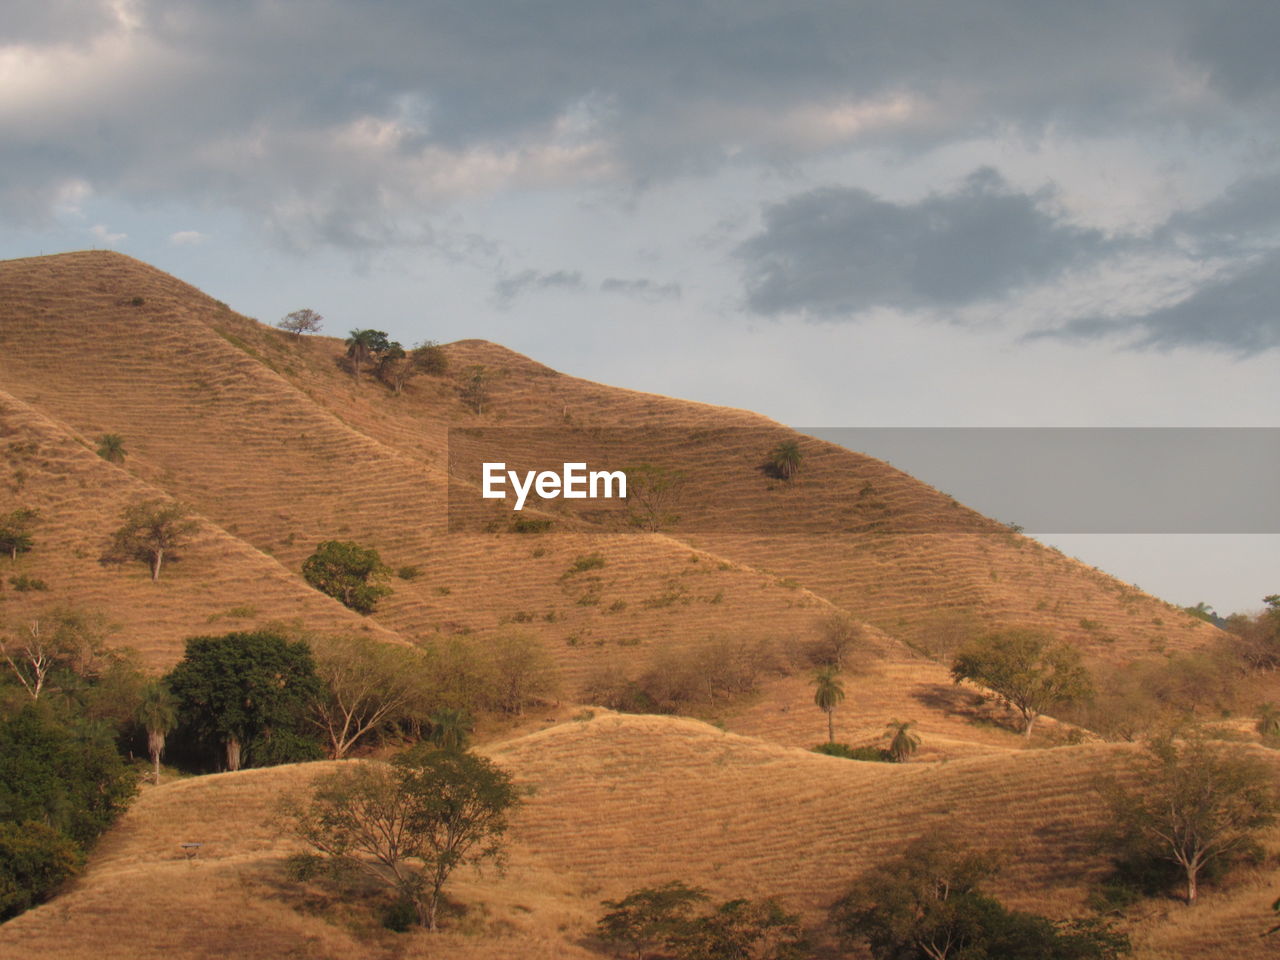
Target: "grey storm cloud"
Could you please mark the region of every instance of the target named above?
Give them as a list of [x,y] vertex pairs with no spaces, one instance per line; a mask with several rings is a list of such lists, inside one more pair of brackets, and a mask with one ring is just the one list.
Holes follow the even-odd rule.
[[576,271],[559,270],[551,272],[541,272],[528,269],[500,278],[494,285],[494,296],[501,302],[508,302],[527,292],[540,290],[555,289],[579,290],[584,286],[581,273]]
[[[98,0],[7,3],[0,42],[22,54],[20,75],[0,95],[0,211],[30,221],[49,214],[68,183],[86,183],[97,195],[149,204],[170,201],[238,209],[288,245],[374,246],[431,242],[423,223],[453,198],[511,183],[644,182],[750,158],[789,162],[856,140],[912,151],[1003,127],[1124,132],[1174,123],[1221,124],[1277,89],[1273,31],[1232,25],[1256,17],[1271,25],[1276,16],[1261,2],[1216,3],[1209,18],[1203,4],[1150,0],[1058,2],[921,0],[910,4],[816,0],[652,0],[491,0],[382,0],[359,4],[338,0]],[[1209,76],[1210,93],[1184,101],[1169,94],[1184,78]]]
[[646,278],[628,279],[610,277],[603,280],[600,285],[601,292],[616,293],[646,302],[656,302],[679,299],[682,295],[682,286],[677,283],[660,283]]
[[829,186],[800,194],[766,209],[763,230],[739,247],[750,309],[761,314],[796,312],[835,319],[848,318],[876,306],[949,308],[1002,297],[1015,290],[1048,280],[1073,266],[1093,262],[1115,251],[1124,241],[1109,240],[1099,231],[1071,226],[1046,207],[1052,196],[1013,191],[995,171],[983,168],[970,175],[958,190],[902,204],[885,201],[862,189]]
[[1030,334],[1027,339],[1049,338],[1071,340],[1084,340],[1115,336],[1127,338],[1130,346],[1140,349],[1168,349],[1177,347],[1208,348],[1241,355],[1250,355],[1280,347],[1280,252],[1273,252],[1241,270],[1231,271],[1208,282],[1180,302],[1137,316],[1078,318],[1059,327]]

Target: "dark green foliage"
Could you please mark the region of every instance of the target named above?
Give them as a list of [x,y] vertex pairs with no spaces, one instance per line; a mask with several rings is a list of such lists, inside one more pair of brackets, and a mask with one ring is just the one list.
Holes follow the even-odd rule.
[[845,743],[830,742],[817,745],[812,748],[813,752],[831,756],[854,760],[874,762],[893,762],[893,758],[888,750],[872,746],[853,747]]
[[418,566],[412,565],[406,565],[398,568],[396,574],[399,579],[407,581],[412,581],[418,579],[421,575],[422,571]]
[[323,541],[303,564],[302,573],[307,582],[320,591],[336,599],[349,608],[366,615],[372,612],[381,598],[393,592],[379,581],[387,579],[390,570],[382,563],[378,550],[360,546],[352,541]]
[[335,871],[357,872],[393,890],[400,899],[413,903],[418,922],[434,930],[444,885],[456,867],[500,858],[508,813],[518,802],[518,793],[509,776],[487,759],[463,752],[438,750],[421,745],[387,763],[363,763],[343,768],[318,781],[311,797],[287,810],[297,833]]
[[167,684],[179,703],[178,740],[208,756],[211,752],[225,751],[227,769],[236,770],[243,764],[257,765],[313,758],[322,754],[303,746],[301,741],[312,741],[306,719],[311,704],[323,694],[309,647],[304,641],[291,642],[277,633],[263,631],[191,638],[187,642],[185,655],[168,676]]
[[606,567],[606,561],[604,557],[598,554],[578,555],[561,578],[567,578],[576,574],[595,569],[600,569]]
[[105,434],[99,438],[98,455],[109,462],[119,465],[123,463],[128,455],[125,449],[123,437],[117,434]]
[[0,721],[0,822],[41,821],[83,846],[92,842],[125,807],[136,789],[136,776],[127,768],[115,748],[111,732],[101,725],[79,720],[58,721],[44,704],[32,703],[8,720]]
[[554,520],[546,518],[525,517],[521,515],[517,515],[510,520],[507,526],[509,532],[520,534],[533,534],[546,532],[551,529],[554,524]]
[[799,473],[803,463],[804,455],[798,442],[794,440],[782,441],[771,450],[767,462],[767,469],[775,476],[784,480],[790,481]]
[[24,575],[16,575],[10,577],[9,582],[16,592],[42,592],[48,590],[48,586],[45,580]]
[[908,846],[901,857],[870,870],[832,907],[832,922],[847,944],[866,943],[874,960],[933,960],[938,957],[965,957],[1007,960],[1106,960],[1130,952],[1127,939],[1099,922],[1056,924],[1044,917],[1009,910],[980,888],[995,872],[994,862],[951,838],[935,837],[919,839]]
[[639,889],[618,901],[602,901],[607,911],[597,923],[597,935],[611,949],[637,956],[659,956],[682,960],[746,960],[790,960],[804,956],[807,948],[797,916],[786,913],[774,899],[755,901],[740,899],[729,900],[709,910],[702,906],[708,902],[707,892],[676,880],[659,886]]
[[428,340],[415,347],[411,354],[414,358],[417,368],[423,373],[430,376],[442,376],[448,371],[448,359],[444,348],[434,341]]
[[29,552],[34,545],[31,530],[39,518],[38,510],[21,508],[16,510],[0,515],[0,551],[9,554],[10,558],[16,560],[19,554]]
[[65,835],[41,822],[28,821],[20,823],[8,822],[0,823],[0,921],[6,920],[48,899],[64,881],[74,874],[82,864],[81,851]]

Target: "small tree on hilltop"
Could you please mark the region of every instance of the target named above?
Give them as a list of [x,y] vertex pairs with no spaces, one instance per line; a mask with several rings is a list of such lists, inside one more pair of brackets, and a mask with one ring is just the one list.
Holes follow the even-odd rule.
[[390,569],[382,563],[378,551],[349,541],[324,541],[302,565],[303,577],[315,588],[338,600],[349,608],[366,615],[372,612],[381,598],[391,594],[393,590],[379,583],[389,577]]
[[300,340],[303,334],[317,333],[323,326],[323,316],[315,311],[308,308],[304,308],[290,313],[277,323],[277,327],[293,335],[295,339]]
[[105,434],[100,437],[97,452],[100,457],[114,464],[123,464],[127,456],[122,435],[115,434]]
[[950,670],[956,684],[966,680],[988,687],[1004,702],[1019,712],[1023,722],[1023,734],[1029,738],[1035,721],[1040,714],[1054,706],[1088,699],[1092,693],[1092,684],[1077,650],[1065,643],[1052,644],[1048,635],[1041,631],[1028,629],[1011,629],[968,644],[956,655]]
[[845,699],[845,692],[837,669],[833,667],[824,667],[815,674],[813,681],[815,687],[814,704],[827,714],[828,724],[828,743],[834,743],[833,720],[834,709]]
[[804,455],[797,440],[788,440],[779,443],[769,454],[768,465],[772,472],[781,479],[790,481],[799,473],[803,463]]
[[490,761],[468,753],[434,750],[422,744],[388,763],[368,762],[337,771],[319,780],[310,798],[287,809],[298,836],[310,845],[320,863],[357,870],[389,887],[414,908],[420,924],[435,930],[445,882],[457,867],[501,858],[509,811],[519,803],[517,791],[509,776]]
[[11,559],[16,560],[19,554],[29,552],[34,545],[31,530],[40,517],[37,510],[25,508],[19,509],[0,515],[0,551],[8,553]]
[[148,563],[153,581],[158,581],[164,561],[177,559],[177,552],[200,527],[190,515],[188,509],[181,504],[159,500],[149,500],[133,504],[126,508],[122,515],[123,524],[115,533],[106,559],[117,562],[137,560]]
[[1145,753],[1132,764],[1128,779],[1104,778],[1099,787],[1112,813],[1111,840],[1130,859],[1135,855],[1176,864],[1184,874],[1187,904],[1196,903],[1200,876],[1210,865],[1222,868],[1256,851],[1258,833],[1275,822],[1280,803],[1269,766],[1244,749],[1218,744],[1196,737],[1182,743],[1166,737],[1152,742]]
[[345,341],[347,351],[346,356],[350,365],[353,377],[358,379],[365,365],[374,362],[391,348],[392,343],[384,331],[369,329],[353,329]]

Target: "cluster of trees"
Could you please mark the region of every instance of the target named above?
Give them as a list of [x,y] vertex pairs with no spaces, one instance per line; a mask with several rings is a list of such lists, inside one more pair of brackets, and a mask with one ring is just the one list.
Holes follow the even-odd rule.
[[635,671],[622,664],[603,664],[587,678],[581,692],[582,700],[624,712],[672,714],[719,707],[731,698],[754,693],[768,675],[783,672],[784,663],[774,644],[767,641],[747,641],[725,637],[716,637],[692,647],[661,650],[645,668]]
[[597,923],[597,936],[609,950],[634,957],[667,958],[671,960],[737,960],[744,957],[759,960],[796,960],[809,955],[807,942],[798,916],[785,911],[775,899],[731,899],[712,907],[707,891],[675,881],[661,885],[638,889],[617,901],[602,901],[606,911]]
[[370,369],[376,378],[391,388],[396,395],[400,394],[409,381],[420,375],[441,376],[447,372],[448,366],[447,356],[443,348],[435,341],[425,341],[407,350],[397,341],[391,340],[384,331],[369,329],[353,329],[345,340],[347,367],[357,380],[366,369]]

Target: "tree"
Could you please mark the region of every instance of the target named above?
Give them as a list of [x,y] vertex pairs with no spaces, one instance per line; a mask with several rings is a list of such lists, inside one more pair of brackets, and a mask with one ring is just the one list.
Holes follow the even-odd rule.
[[1270,738],[1280,736],[1280,707],[1273,703],[1268,702],[1258,706],[1258,718],[1254,727],[1263,738]]
[[470,714],[464,708],[448,707],[437,710],[429,719],[430,727],[428,737],[429,742],[442,750],[456,752],[464,751],[467,747],[467,743],[473,724]]
[[494,670],[494,701],[499,710],[509,714],[522,715],[526,706],[553,694],[556,688],[553,660],[535,637],[514,633],[500,635],[488,647]]
[[304,308],[289,313],[277,323],[277,327],[292,334],[299,341],[304,333],[316,333],[322,328],[324,317],[315,311],[308,308]]
[[681,881],[672,881],[658,886],[638,889],[619,900],[606,900],[601,903],[608,911],[597,921],[597,934],[610,947],[628,949],[634,957],[639,958],[663,946],[692,916],[695,905],[708,900],[708,895],[702,888],[690,887]]
[[915,753],[920,744],[920,738],[909,731],[913,723],[893,720],[886,727],[885,739],[889,740],[888,751],[894,762],[904,762]]
[[808,657],[815,665],[832,667],[839,671],[857,654],[864,652],[865,634],[864,627],[844,611],[834,611],[818,623],[818,636],[808,646],[806,650]]
[[839,934],[849,945],[865,941],[874,960],[964,960],[968,958],[998,958],[1002,960],[1107,960],[1129,952],[1128,938],[1095,921],[1059,925],[1034,914],[1009,911],[980,887],[997,872],[993,860],[951,837],[928,836],[911,842],[900,857],[868,870],[832,908],[832,921]]
[[[178,701],[179,733],[195,745],[221,750],[228,770],[238,770],[246,758],[250,761],[275,759],[279,762],[314,758],[320,751],[308,750],[305,738],[306,714],[322,692],[308,644],[303,641],[290,641],[276,632],[262,631],[190,638],[184,656],[167,677],[167,685]],[[270,740],[281,736],[297,755],[283,757],[271,750]]]
[[178,716],[178,700],[163,682],[157,680],[150,683],[143,689],[137,711],[137,718],[147,735],[148,748],[154,767],[154,782],[159,785],[161,758],[165,748],[167,735],[176,727]]
[[484,410],[490,399],[489,387],[495,376],[483,365],[471,365],[463,371],[459,391],[459,395],[463,402],[477,414],[483,414]]
[[643,463],[623,469],[627,479],[627,502],[629,510],[629,522],[634,526],[649,532],[657,532],[678,522],[681,517],[673,511],[680,503],[685,481],[683,472],[659,465]]
[[342,769],[319,780],[310,798],[289,810],[297,834],[331,865],[355,869],[392,888],[404,900],[412,903],[420,923],[434,931],[444,886],[456,867],[501,858],[508,812],[518,804],[518,793],[510,777],[492,762],[469,753],[434,750],[421,745],[395,758],[391,763],[363,762],[354,769]]
[[1049,636],[1041,631],[1029,629],[1011,629],[982,638],[963,647],[952,662],[951,673],[956,684],[966,680],[985,686],[1022,716],[1024,736],[1029,738],[1035,721],[1040,714],[1057,705],[1088,699],[1092,692],[1090,677],[1076,649],[1064,643],[1051,644]]
[[364,737],[388,724],[424,713],[426,709],[422,657],[415,651],[366,637],[342,637],[317,644],[314,653],[317,675],[325,687],[312,705],[311,720],[327,737],[329,757],[341,760]]
[[122,436],[117,434],[104,434],[99,439],[98,455],[109,462],[119,465],[125,461],[127,454]]
[[828,743],[834,743],[833,720],[833,714],[836,707],[845,699],[845,692],[837,669],[833,667],[824,667],[817,671],[812,682],[815,687],[814,703],[828,715]]
[[1125,856],[1139,855],[1176,864],[1185,878],[1187,904],[1195,904],[1201,875],[1209,866],[1223,868],[1256,849],[1257,833],[1274,822],[1280,806],[1269,767],[1243,749],[1213,744],[1199,736],[1181,742],[1169,737],[1154,740],[1131,766],[1128,781],[1104,778],[1099,786],[1111,812],[1111,840]]
[[608,911],[597,921],[597,934],[609,947],[630,952],[637,959],[660,949],[679,960],[791,960],[807,954],[798,916],[786,913],[775,900],[731,899],[709,910],[694,911],[709,900],[706,891],[675,880],[659,886],[638,889],[620,900],[601,902]]
[[7,552],[12,560],[16,560],[19,554],[29,552],[33,546],[31,529],[39,518],[39,512],[33,509],[20,508],[0,516],[0,551]]
[[354,377],[358,379],[365,364],[374,362],[391,348],[391,342],[385,332],[371,329],[353,329],[345,341],[347,349],[346,355]]
[[307,582],[320,591],[338,600],[349,608],[366,615],[372,612],[381,598],[394,592],[379,582],[389,578],[390,569],[383,564],[377,549],[362,547],[352,541],[326,541],[319,544],[315,552],[303,563],[302,572]]
[[159,500],[148,500],[135,503],[126,508],[122,515],[122,526],[116,531],[106,557],[108,561],[120,562],[138,560],[148,563],[153,581],[158,581],[164,559],[177,560],[177,552],[199,528],[198,522],[192,518],[188,509],[181,504]]
[[377,376],[399,396],[408,382],[420,374],[439,376],[447,370],[447,359],[442,349],[433,341],[427,341],[406,352],[399,342],[391,341],[378,357]]
[[67,606],[60,606],[33,618],[13,633],[0,634],[0,654],[32,700],[37,700],[54,679],[60,676],[64,686],[70,680],[88,677],[95,669],[103,648],[103,626],[101,618]]
[[417,367],[423,374],[430,376],[442,376],[448,371],[448,357],[443,347],[434,340],[426,340],[415,347],[413,351]]
[[790,481],[798,474],[803,464],[804,456],[798,441],[793,440],[781,441],[770,453],[767,463],[769,468],[774,475],[784,480]]
[[0,923],[48,899],[65,881],[79,870],[84,858],[73,842],[61,832],[39,821],[0,823]]

